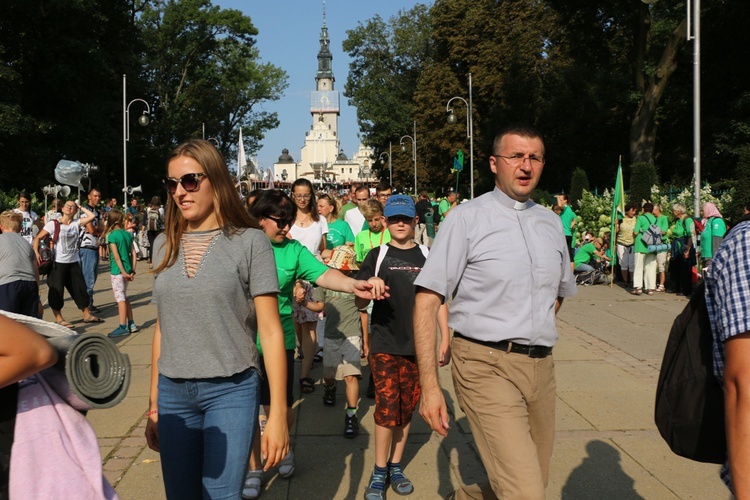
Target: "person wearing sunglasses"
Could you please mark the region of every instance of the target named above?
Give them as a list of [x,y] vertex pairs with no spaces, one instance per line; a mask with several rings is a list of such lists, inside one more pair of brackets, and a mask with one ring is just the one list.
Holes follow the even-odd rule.
[[159,452],[167,498],[240,498],[258,414],[260,391],[259,353],[256,344],[256,330],[266,358],[270,400],[268,419],[261,442],[267,470],[273,467],[289,452],[289,438],[284,402],[287,369],[284,348],[284,336],[278,313],[278,283],[272,249],[267,238],[243,207],[223,158],[209,141],[193,139],[175,148],[168,157],[167,176],[164,182],[168,192],[164,232],[156,238],[153,248],[154,278],[152,301],[158,306],[153,340],[151,382],[145,435],[150,448]]
[[[290,429],[294,422],[293,401],[294,350],[296,343],[296,335],[293,317],[293,302],[297,302],[294,292],[296,288],[300,299],[304,301],[305,295],[296,285],[299,280],[304,280],[334,291],[352,293],[368,300],[382,298],[384,293],[383,289],[375,289],[365,281],[355,279],[325,265],[319,260],[303,245],[298,241],[286,237],[295,219],[297,205],[285,194],[279,190],[265,190],[259,192],[250,208],[250,213],[256,220],[270,241],[275,259],[280,291],[278,298],[279,313],[284,333],[287,364],[287,424]],[[250,499],[260,496],[262,476],[260,448],[255,440],[249,468],[243,491],[243,498]],[[279,476],[290,477],[295,469],[294,457],[291,451],[279,464]],[[264,378],[261,393],[261,404],[268,405],[269,400]],[[265,357],[261,349],[261,371],[266,366],[263,361]],[[314,383],[312,379],[307,379],[310,384]]]

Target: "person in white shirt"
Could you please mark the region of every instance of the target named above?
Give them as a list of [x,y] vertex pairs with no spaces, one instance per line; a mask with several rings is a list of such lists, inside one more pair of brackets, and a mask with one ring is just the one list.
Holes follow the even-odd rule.
[[32,245],[35,234],[34,228],[41,229],[41,224],[36,213],[31,210],[31,198],[28,192],[20,192],[18,196],[18,208],[14,209],[14,211],[21,214],[23,219],[22,221],[21,236]]
[[[345,216],[345,220],[349,225],[354,236],[355,236],[365,228],[366,220],[357,206],[347,211]],[[370,199],[369,189],[365,186],[360,186],[355,193],[355,198],[357,205],[361,204]]]

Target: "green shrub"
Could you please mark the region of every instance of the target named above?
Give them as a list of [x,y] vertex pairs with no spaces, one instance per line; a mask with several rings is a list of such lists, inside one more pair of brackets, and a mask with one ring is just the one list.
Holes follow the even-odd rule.
[[583,198],[583,192],[589,190],[589,182],[585,170],[577,166],[572,175],[569,197],[570,204],[574,205]]

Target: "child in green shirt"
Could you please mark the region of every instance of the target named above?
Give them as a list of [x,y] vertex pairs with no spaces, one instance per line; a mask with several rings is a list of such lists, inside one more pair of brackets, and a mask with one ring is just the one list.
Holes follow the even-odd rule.
[[137,257],[135,248],[133,244],[133,234],[123,228],[123,213],[115,208],[108,212],[106,240],[110,253],[111,283],[118,309],[119,317],[119,326],[107,335],[111,338],[123,337],[139,330],[133,319],[133,313],[131,305],[126,295],[128,283],[134,280]]
[[362,231],[355,236],[355,243],[356,259],[358,263],[362,262],[369,251],[391,241],[391,236],[388,230],[384,227],[383,206],[378,200],[371,199],[359,205],[359,209],[367,222],[369,229]]

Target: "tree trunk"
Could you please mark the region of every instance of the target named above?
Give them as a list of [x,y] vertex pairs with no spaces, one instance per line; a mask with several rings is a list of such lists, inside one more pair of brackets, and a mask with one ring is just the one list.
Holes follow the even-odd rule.
[[[652,75],[645,75],[644,66],[646,43],[640,43],[636,56],[635,78],[637,87],[641,92],[641,100],[631,123],[630,136],[630,148],[631,164],[638,163],[653,163],[657,126],[655,120],[656,112],[665,89],[669,78],[677,68],[676,60],[680,49],[686,41],[686,19],[683,19],[673,32],[662,53],[661,58]],[[642,27],[648,27],[650,23],[650,16],[647,9],[642,17]],[[647,36],[648,29],[644,29],[639,36]]]

